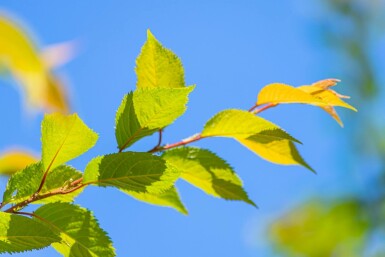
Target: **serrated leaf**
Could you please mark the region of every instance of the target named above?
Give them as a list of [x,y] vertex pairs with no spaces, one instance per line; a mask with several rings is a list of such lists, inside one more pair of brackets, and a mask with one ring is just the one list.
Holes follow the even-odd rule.
[[53,73],[45,63],[36,46],[24,29],[20,27],[17,23],[2,15],[0,18],[0,34],[4,37],[0,46],[0,66],[5,67],[16,79],[25,93],[28,106],[53,111],[57,111],[65,113],[68,111],[68,101],[63,93],[63,88],[58,83],[54,83],[55,77]]
[[251,201],[242,187],[242,182],[233,170],[232,167],[223,160],[213,153],[207,150],[191,147],[184,147],[165,151],[162,157],[181,171],[181,178],[193,185],[199,188],[208,194],[216,197],[220,197],[229,200],[240,200],[255,206],[255,204]]
[[280,138],[291,140],[296,142],[300,142],[291,136],[286,132],[276,125],[258,116],[256,116],[249,112],[241,110],[232,109],[222,111],[217,114],[206,123],[202,132],[202,137],[211,137],[213,136],[245,138],[257,134],[268,134],[275,137]]
[[113,154],[97,157],[90,161],[85,169],[83,183],[90,184],[95,184],[99,186],[113,186],[119,189],[137,192],[146,192],[156,194],[161,193],[170,188],[178,178],[180,174],[178,170],[161,158],[148,153],[130,152],[123,152],[121,153]]
[[175,186],[172,186],[172,187],[163,192],[159,194],[144,193],[140,193],[131,191],[121,190],[124,192],[128,194],[137,200],[142,201],[146,203],[160,206],[169,207],[174,209],[186,215],[188,214],[188,212],[180,198],[179,194]]
[[56,114],[45,115],[42,124],[42,162],[45,170],[51,170],[60,165],[84,153],[94,146],[98,138],[97,134],[87,127],[77,114],[68,115]]
[[125,96],[116,114],[116,125],[115,134],[120,152],[138,140],[153,133],[158,130],[163,128],[171,124],[180,116],[185,112],[189,94],[194,89],[194,85],[189,87],[179,88],[150,88],[138,89],[133,92]]
[[270,137],[269,135],[263,135],[259,134],[246,138],[236,138],[239,142],[264,159],[273,163],[284,165],[302,165],[310,170],[315,173],[315,172],[303,159],[296,148],[295,144],[291,141],[286,139],[278,139],[274,137]]
[[18,215],[0,212],[0,253],[15,253],[27,251],[40,249],[48,246],[53,243],[61,241],[59,237],[48,228],[40,223],[32,219]]
[[105,231],[101,229],[97,221],[90,211],[84,208],[66,203],[52,203],[43,206],[36,210],[35,214],[40,218],[43,223],[50,227],[52,231],[57,233],[61,237],[62,241],[58,243],[51,244],[55,249],[65,257],[73,257],[77,256],[88,257],[111,257],[116,256],[112,243]]
[[[31,165],[20,171],[12,175],[9,180],[3,196],[3,203],[17,203],[27,199],[37,191],[41,182],[44,173],[42,164],[40,162]],[[55,189],[65,188],[68,183],[81,177],[82,173],[69,166],[61,165],[48,175],[45,183],[40,193],[40,195],[47,193]],[[33,202],[35,204],[54,202],[58,201],[65,202],[71,202],[77,195],[81,193],[83,189],[80,189],[68,194],[60,194],[37,201]]]
[[28,151],[24,150],[9,150],[4,152],[3,152],[0,157],[0,174],[5,174],[9,175],[15,173],[15,172],[23,169],[27,166],[38,161],[38,158],[33,154]]
[[135,70],[137,75],[137,88],[176,88],[185,86],[184,77],[184,71],[180,60],[171,50],[164,48],[148,29],[147,34],[147,40],[143,46],[141,52],[136,61],[136,66]]

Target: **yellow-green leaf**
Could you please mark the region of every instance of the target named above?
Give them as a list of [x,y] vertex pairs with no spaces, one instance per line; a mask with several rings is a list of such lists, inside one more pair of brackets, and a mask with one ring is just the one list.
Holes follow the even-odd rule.
[[51,170],[60,165],[84,153],[94,146],[98,138],[97,134],[87,127],[77,114],[68,115],[54,114],[45,115],[42,124],[42,162],[45,170]]
[[188,213],[187,209],[186,209],[181,200],[178,192],[175,186],[172,186],[172,187],[163,192],[158,194],[148,193],[130,191],[126,190],[121,190],[131,196],[137,200],[142,201],[146,203],[155,205],[173,208],[183,214],[187,215]]
[[239,142],[264,159],[273,163],[284,165],[301,165],[307,168],[313,172],[315,172],[303,159],[296,148],[295,144],[291,141],[286,139],[280,139],[266,135],[254,135],[247,138],[236,138]]
[[217,114],[206,123],[202,132],[202,137],[209,137],[216,136],[238,138],[246,138],[256,134],[267,134],[278,138],[282,138],[298,142],[300,142],[276,125],[258,116],[256,116],[249,112],[241,110],[232,109],[222,111]]
[[164,48],[156,38],[152,34],[149,29],[147,32],[147,40],[142,48],[141,52],[136,61],[136,66],[135,70],[137,75],[137,88],[176,88],[185,86],[184,77],[184,71],[180,60],[171,50]]
[[243,183],[230,165],[213,153],[207,150],[193,147],[181,147],[164,152],[162,158],[166,160],[181,171],[181,178],[200,189],[206,193],[213,196],[229,200],[239,200],[250,204],[256,206],[254,202],[250,200],[247,194],[243,188]]

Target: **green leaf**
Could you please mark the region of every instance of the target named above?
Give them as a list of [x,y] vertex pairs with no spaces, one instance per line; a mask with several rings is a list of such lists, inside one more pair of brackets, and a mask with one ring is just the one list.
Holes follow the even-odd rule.
[[165,127],[171,124],[180,116],[185,112],[189,94],[194,89],[194,85],[189,87],[179,88],[150,88],[138,89],[132,93],[127,94],[124,98],[116,114],[116,126],[115,133],[120,151],[123,150],[145,136],[150,135],[156,131]]
[[121,153],[113,154],[97,157],[90,161],[85,170],[83,182],[87,184],[96,184],[99,186],[113,186],[119,189],[137,192],[146,192],[154,194],[159,194],[170,188],[178,178],[180,174],[178,170],[161,158],[148,153],[130,152],[123,152]]
[[14,253],[40,249],[48,246],[55,242],[59,242],[60,238],[48,228],[42,224],[32,219],[18,215],[0,212],[0,253]]
[[50,227],[52,231],[57,233],[61,237],[62,241],[58,243],[51,244],[55,249],[65,257],[81,256],[84,257],[109,257],[116,256],[112,243],[105,231],[101,229],[97,221],[90,211],[84,208],[66,203],[52,203],[43,206],[36,210],[35,215],[37,215],[43,223]]
[[159,194],[144,193],[140,193],[136,192],[123,190],[123,192],[127,193],[128,194],[137,200],[150,204],[161,206],[173,208],[183,214],[187,215],[188,213],[187,209],[186,209],[181,200],[178,192],[175,186],[172,186],[172,187],[163,192]]
[[229,137],[246,138],[253,135],[258,134],[268,134],[277,138],[281,138],[291,140],[296,142],[300,142],[291,136],[286,132],[276,125],[264,119],[249,112],[241,110],[232,109],[222,111],[217,114],[207,122],[202,132],[202,137],[210,137],[214,136]]
[[147,32],[147,40],[142,48],[141,52],[136,61],[136,66],[135,70],[137,75],[137,88],[173,88],[184,87],[184,71],[180,59],[171,51],[163,47],[152,34],[149,29]]
[[233,170],[230,165],[213,153],[207,150],[191,147],[184,147],[165,151],[162,157],[181,171],[181,178],[204,191],[206,193],[211,195],[229,200],[240,200],[255,206],[255,204],[248,198],[247,194],[242,187],[242,182]]
[[310,170],[315,173],[315,172],[303,159],[296,148],[294,143],[292,141],[285,139],[281,139],[267,135],[257,134],[259,135],[254,135],[247,138],[236,138],[239,142],[261,157],[266,160],[277,164],[286,165],[302,165]]
[[95,145],[98,137],[96,133],[86,126],[76,113],[68,116],[56,113],[56,114],[45,115],[42,124],[42,162],[45,170],[51,170],[60,165],[82,154]]
[[[37,191],[41,182],[44,173],[41,162],[27,166],[25,169],[12,175],[8,182],[6,190],[3,196],[3,202],[8,203],[17,203],[27,199]],[[47,193],[55,189],[65,188],[70,182],[81,177],[82,173],[69,166],[61,165],[48,175],[45,183],[39,195]],[[83,189],[80,189],[68,194],[60,194],[33,202],[33,204],[39,204],[59,201],[64,202],[72,202],[75,197],[81,193]]]

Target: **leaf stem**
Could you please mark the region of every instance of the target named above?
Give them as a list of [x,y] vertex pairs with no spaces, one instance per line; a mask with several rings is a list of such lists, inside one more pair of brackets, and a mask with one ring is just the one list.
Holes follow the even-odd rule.
[[274,107],[278,105],[277,103],[268,103],[270,104],[266,104],[265,106],[258,108],[257,109],[258,105],[257,105],[249,110],[249,112],[250,112],[254,114],[258,114],[270,108]]
[[162,130],[161,128],[158,132],[159,136],[158,142],[156,146],[155,146],[150,150],[147,152],[152,152],[159,148],[160,148],[162,141],[163,128]]

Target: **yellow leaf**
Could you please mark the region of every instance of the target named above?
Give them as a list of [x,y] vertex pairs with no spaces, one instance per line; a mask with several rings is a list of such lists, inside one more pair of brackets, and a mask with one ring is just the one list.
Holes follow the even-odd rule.
[[0,155],[0,174],[11,174],[26,167],[27,166],[38,161],[38,157],[35,155],[27,151],[23,150],[9,150]]
[[0,42],[0,66],[4,69],[8,70],[21,87],[26,99],[27,106],[48,111],[59,111],[64,113],[68,111],[68,105],[64,96],[59,95],[64,91],[54,80],[52,72],[47,65],[41,54],[26,32],[13,21],[4,16],[0,16],[0,34],[3,38]]
[[258,96],[257,105],[269,104],[298,103],[314,105],[320,107],[330,115],[342,126],[343,125],[337,113],[334,108],[334,106],[338,106],[357,111],[354,107],[340,99],[343,98],[349,98],[348,96],[340,95],[329,87],[335,86],[339,80],[335,79],[326,79],[314,83],[310,85],[301,86],[296,88],[285,84],[276,83],[265,86],[260,92]]

